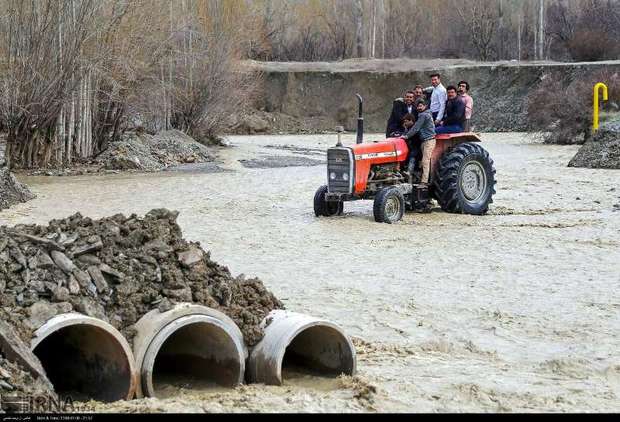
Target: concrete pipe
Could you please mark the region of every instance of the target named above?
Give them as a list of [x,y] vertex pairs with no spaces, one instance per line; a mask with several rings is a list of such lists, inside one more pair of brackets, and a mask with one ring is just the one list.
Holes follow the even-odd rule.
[[341,328],[331,322],[302,314],[278,310],[271,312],[262,322],[265,332],[263,339],[252,349],[248,364],[249,380],[254,382],[280,386],[288,373],[300,372],[323,377],[335,377],[341,374],[352,375],[356,372],[356,354],[355,349],[351,341]]
[[137,387],[137,378],[132,351],[122,334],[109,324],[101,320],[76,313],[60,314],[49,320],[35,331],[31,344],[32,351],[39,359],[56,392],[61,396],[70,396],[74,400],[87,400],[91,399],[107,402],[133,398]]
[[247,353],[243,340],[243,335],[235,323],[223,313],[204,306],[188,304],[180,304],[168,311],[161,313],[157,310],[153,310],[141,318],[135,326],[134,350],[141,379],[138,389],[138,396],[161,397],[166,396],[165,386],[179,384],[193,388],[232,387],[243,383]]

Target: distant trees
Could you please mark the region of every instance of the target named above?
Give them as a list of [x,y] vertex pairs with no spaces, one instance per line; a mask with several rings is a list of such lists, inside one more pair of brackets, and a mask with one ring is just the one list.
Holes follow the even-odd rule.
[[337,0],[301,0],[294,2],[287,0],[270,0],[263,2],[249,2],[255,14],[266,16],[262,30],[265,38],[259,55],[254,51],[247,51],[248,58],[280,61],[303,60],[336,60],[348,58],[455,57],[488,60],[552,59],[563,60],[599,59],[619,56],[620,26],[619,22],[620,0]]

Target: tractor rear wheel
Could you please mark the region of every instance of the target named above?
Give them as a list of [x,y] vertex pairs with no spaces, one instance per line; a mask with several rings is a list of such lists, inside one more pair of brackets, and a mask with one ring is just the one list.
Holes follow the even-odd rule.
[[375,221],[391,224],[400,220],[404,214],[405,206],[405,202],[403,194],[397,187],[392,186],[390,187],[385,187],[378,192],[374,200],[373,210]]
[[329,217],[336,215],[341,215],[343,212],[343,201],[333,202],[329,202],[325,200],[325,196],[328,191],[328,186],[323,184],[316,192],[314,196],[314,211],[316,217],[322,216]]
[[458,145],[443,155],[440,160],[433,184],[435,196],[443,210],[448,212],[478,215],[482,215],[486,213],[495,193],[495,177],[496,171],[491,158],[486,150],[476,143],[464,143]]

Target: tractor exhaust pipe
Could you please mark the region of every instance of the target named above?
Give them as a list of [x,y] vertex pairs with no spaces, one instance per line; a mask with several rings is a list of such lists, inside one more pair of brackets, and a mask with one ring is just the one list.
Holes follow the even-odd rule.
[[360,94],[355,94],[357,98],[358,102],[358,109],[357,130],[356,144],[361,144],[363,141],[364,126],[363,111],[363,99]]
[[125,399],[129,400],[133,398],[137,385],[137,375],[134,364],[134,357],[128,344],[122,334],[109,324],[101,320],[76,313],[66,313],[52,318],[35,331],[31,344],[32,351],[39,359],[57,395],[71,395],[73,400],[86,400],[93,399],[98,401],[109,402]]
[[134,349],[137,367],[141,378],[137,392],[138,397],[165,397],[175,393],[169,392],[167,387],[177,384],[191,385],[210,388],[218,386],[233,387],[242,383],[244,379],[247,350],[244,345],[242,333],[232,319],[220,312],[204,306],[188,304],[179,304],[170,310],[162,313],[155,309],[142,317],[135,325]]
[[356,355],[355,348],[346,334],[336,325],[328,321],[302,314],[279,310],[274,310],[261,323],[265,333],[263,338],[252,350],[248,363],[249,378],[251,382],[273,385],[281,385],[288,375],[301,372],[326,377],[335,377],[341,374],[353,375],[356,370]]

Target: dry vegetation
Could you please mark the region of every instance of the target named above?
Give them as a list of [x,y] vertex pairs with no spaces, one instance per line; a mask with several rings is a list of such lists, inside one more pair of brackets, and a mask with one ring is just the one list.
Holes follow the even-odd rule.
[[10,166],[30,168],[71,164],[73,160],[88,158],[103,150],[108,142],[117,139],[125,128],[140,126],[153,131],[172,128],[180,129],[200,140],[209,140],[221,127],[223,119],[244,101],[256,84],[257,76],[238,68],[246,35],[243,22],[250,17],[232,1],[195,1],[169,2],[161,0],[139,0],[128,2],[121,0],[75,0],[58,2],[54,0],[5,0],[0,2],[0,120],[7,135],[7,160]]

